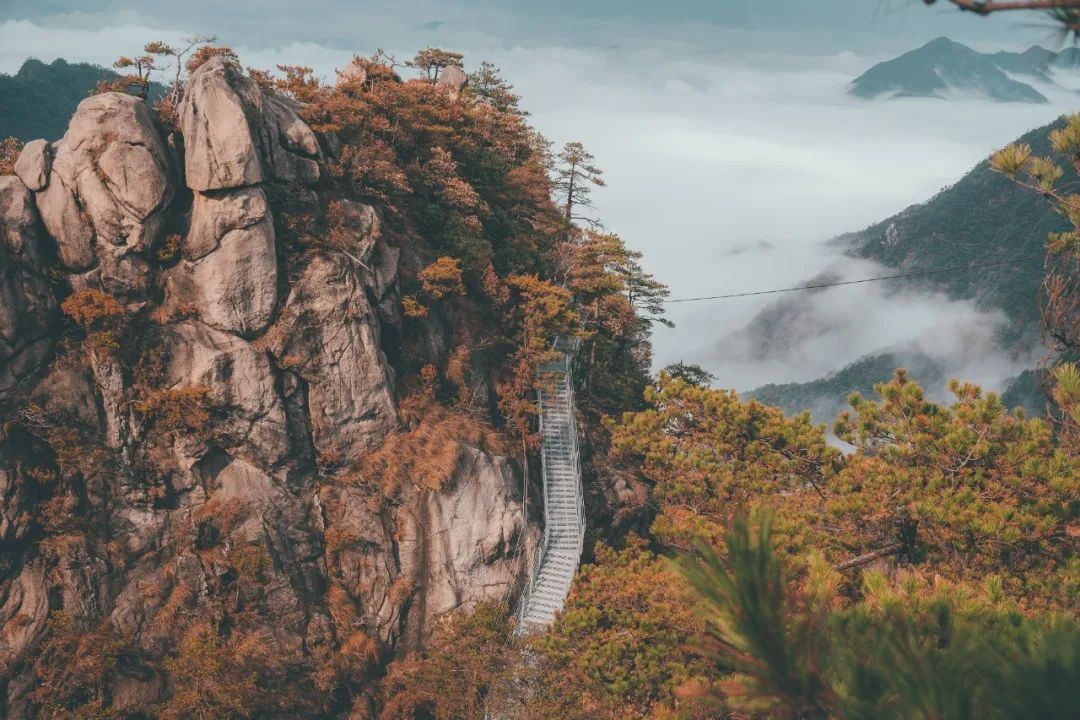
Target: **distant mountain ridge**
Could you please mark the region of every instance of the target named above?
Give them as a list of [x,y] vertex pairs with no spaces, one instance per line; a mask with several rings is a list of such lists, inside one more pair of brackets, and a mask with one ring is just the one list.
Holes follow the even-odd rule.
[[947,380],[939,364],[923,353],[915,351],[910,353],[885,352],[866,356],[820,379],[801,383],[781,383],[764,385],[746,394],[747,398],[752,398],[768,405],[778,407],[788,414],[795,414],[809,409],[818,420],[832,420],[846,405],[846,399],[854,391],[871,397],[874,385],[888,379],[897,367],[905,367],[911,375],[925,385],[940,384]]
[[1038,46],[1021,53],[1008,52],[982,53],[948,38],[940,37],[915,50],[874,66],[852,82],[848,92],[865,100],[886,97],[920,97],[945,98],[952,93],[973,94],[1000,102],[1047,103],[1047,98],[1033,86],[1011,76],[1021,75],[1043,83],[1053,83],[1052,72],[1057,69],[1075,67],[1080,59],[1080,49],[1069,48],[1058,53]]
[[[31,57],[25,61],[15,75],[0,74],[0,139],[12,136],[24,141],[43,137],[50,141],[59,139],[65,132],[68,121],[81,101],[85,99],[99,82],[119,77],[118,73],[102,67],[86,63],[70,63],[60,58],[48,64]],[[157,94],[164,92],[160,85],[154,84],[152,93]]]

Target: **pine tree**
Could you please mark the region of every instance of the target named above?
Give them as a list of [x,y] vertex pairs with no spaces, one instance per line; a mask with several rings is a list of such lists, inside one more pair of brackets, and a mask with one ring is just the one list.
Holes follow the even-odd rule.
[[606,185],[602,177],[603,171],[594,164],[595,157],[586,150],[581,142],[570,142],[565,144],[562,150],[556,157],[557,164],[555,172],[554,187],[558,195],[563,199],[564,215],[567,222],[583,221],[590,225],[598,225],[597,220],[584,216],[575,214],[576,209],[593,207],[590,197],[592,187],[602,187]]
[[477,70],[469,74],[467,83],[468,93],[491,104],[495,108],[501,112],[527,115],[517,106],[521,97],[513,92],[513,86],[501,77],[499,68],[490,62],[484,61]]
[[462,66],[463,54],[437,48],[428,47],[418,52],[412,60],[407,61],[404,65],[420,70],[433,83],[437,81],[442,70],[450,66]]

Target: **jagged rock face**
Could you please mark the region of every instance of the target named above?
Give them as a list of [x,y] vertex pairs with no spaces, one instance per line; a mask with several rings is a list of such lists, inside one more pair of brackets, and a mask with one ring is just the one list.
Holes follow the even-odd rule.
[[55,339],[52,334],[56,312],[56,305],[52,290],[45,278],[43,251],[38,229],[39,222],[31,194],[17,177],[0,177],[0,408],[4,408],[38,371],[48,356]]
[[452,482],[440,493],[420,493],[418,509],[399,513],[400,551],[404,574],[427,578],[417,612],[411,614],[410,623],[418,624],[417,632],[430,627],[438,617],[458,608],[469,609],[481,600],[506,598],[512,594],[523,566],[523,557],[514,553],[529,530],[522,515],[519,481],[506,458],[494,458],[474,448],[465,448],[458,460],[458,467]]
[[231,59],[216,56],[192,73],[179,113],[185,146],[185,182],[195,193],[191,225],[182,250],[185,261],[169,277],[170,303],[194,308],[202,320],[220,329],[250,337],[264,330],[270,322],[277,304],[277,263],[273,222],[261,183],[314,183],[319,179],[322,154],[317,136],[298,116],[299,105],[285,97],[265,94]]
[[[388,326],[400,324],[398,268],[401,251],[382,236],[379,214],[370,206],[338,200],[339,226],[332,245],[308,253],[295,265],[283,267],[274,232],[274,198],[299,192],[327,209],[312,185],[322,177],[320,139],[300,118],[296,102],[265,93],[228,59],[214,58],[193,73],[179,114],[183,140],[166,143],[143,101],[112,92],[82,102],[61,142],[28,144],[17,164],[18,177],[0,177],[0,455],[0,718],[33,718],[34,660],[51,612],[61,610],[89,627],[102,621],[149,662],[133,659],[116,672],[109,691],[114,708],[147,708],[171,692],[162,655],[173,652],[189,618],[221,618],[239,604],[260,622],[271,654],[303,667],[318,663],[358,631],[376,638],[387,652],[421,641],[437,616],[488,598],[509,596],[521,581],[520,544],[535,543],[538,532],[522,517],[520,481],[509,462],[464,445],[449,483],[439,492],[407,484],[392,504],[326,469],[356,466],[400,426],[393,370],[381,345]],[[55,257],[66,290],[99,289],[122,300],[132,324],[118,347],[76,346],[53,358],[59,335],[57,300],[45,270]],[[181,237],[176,264],[159,269],[157,252],[166,227]],[[49,449],[56,429],[68,448],[64,467]],[[237,568],[258,566],[257,580],[240,580]],[[64,542],[41,543],[55,534],[50,525],[62,525]],[[191,196],[178,186],[181,163]],[[178,397],[199,405],[168,407]],[[78,491],[62,495],[71,476]],[[430,341],[449,348],[449,337]]]
[[378,341],[378,321],[368,301],[363,283],[347,258],[314,257],[307,266],[288,299],[276,335],[279,341],[272,349],[277,359],[307,381],[313,443],[319,455],[334,457],[359,457],[377,446],[398,424],[389,370]]
[[250,228],[270,218],[270,211],[264,191],[256,186],[230,192],[210,193],[199,193],[195,194],[190,227],[182,249],[184,258],[189,261],[197,261],[220,247],[223,239],[228,233]]
[[379,343],[379,321],[369,301],[369,288],[381,300],[391,277],[396,278],[396,256],[377,265],[383,276],[370,265],[377,246],[381,246],[378,215],[368,206],[346,203],[343,209],[344,226],[351,230],[355,240],[345,252],[313,256],[293,287],[273,336],[271,350],[277,359],[307,381],[313,443],[319,455],[333,457],[360,457],[378,445],[399,423],[393,394],[391,373]]
[[228,412],[217,428],[216,441],[220,446],[250,459],[258,466],[269,468],[275,466],[289,452],[284,410],[266,354],[255,349],[247,342],[233,335],[216,330],[197,321],[185,321],[171,328],[167,343],[171,356],[165,373],[167,386],[171,388],[205,388],[211,406],[229,408]]

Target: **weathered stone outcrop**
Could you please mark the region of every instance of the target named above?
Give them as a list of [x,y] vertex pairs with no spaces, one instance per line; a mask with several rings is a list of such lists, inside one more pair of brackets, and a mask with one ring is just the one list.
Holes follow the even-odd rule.
[[250,228],[263,222],[271,217],[265,193],[260,187],[249,187],[230,192],[200,193],[195,194],[189,230],[182,247],[183,257],[189,261],[198,261],[220,247],[223,239],[228,233]]
[[29,191],[16,176],[0,177],[0,409],[16,398],[20,389],[24,389],[41,368],[53,345],[56,305],[52,289],[44,276],[44,251],[39,232],[39,220]]
[[458,608],[469,609],[479,601],[509,597],[519,585],[523,571],[522,548],[536,544],[540,532],[522,516],[519,478],[506,458],[494,457],[474,448],[462,447],[456,468],[446,487],[436,493],[413,485],[403,489],[403,501],[391,512],[373,509],[370,497],[355,487],[344,487],[334,499],[331,515],[335,535],[351,540],[333,553],[335,562],[330,569],[357,608],[360,621],[372,628],[383,642],[392,644],[403,637],[414,643],[431,631],[439,617]]
[[180,124],[184,137],[185,182],[195,194],[189,230],[182,247],[184,262],[169,275],[168,290],[173,307],[193,308],[204,322],[226,331],[252,337],[267,328],[277,305],[277,262],[273,224],[262,183],[313,183],[319,179],[322,154],[317,136],[299,117],[300,106],[289,98],[265,92],[232,60],[217,56],[204,64],[191,76],[180,112]]
[[[95,287],[116,295],[142,297],[149,282],[149,265],[143,256],[160,236],[174,190],[173,175],[168,152],[148,107],[138,98],[117,93],[103,93],[81,102],[63,139],[51,147],[53,156],[46,185],[36,193],[36,201],[43,223],[55,242],[64,269],[72,273],[71,282],[76,288]],[[24,149],[28,168],[42,164],[40,145]]]
[[387,434],[395,429],[398,422],[389,369],[379,344],[378,321],[367,299],[364,286],[356,270],[346,257],[317,256],[311,259],[290,295],[278,326],[272,331],[276,342],[272,349],[279,362],[292,370],[307,382],[313,442],[318,453],[330,457],[359,457],[377,446]]
[[39,139],[31,141],[24,146],[14,166],[15,173],[31,191],[40,191],[46,187],[51,170],[53,150],[51,145],[47,140]]
[[255,82],[244,74],[238,63],[224,57],[215,57],[204,64],[190,77],[184,101],[180,108],[180,125],[185,141],[185,174],[188,187],[201,192],[252,185],[268,181],[311,183],[318,180],[320,172],[317,160],[320,152],[317,136],[298,116],[299,105],[285,97],[263,93]]
[[457,98],[461,91],[468,82],[468,77],[462,68],[454,64],[443,69],[436,82],[436,86],[445,91],[453,98]]
[[[0,657],[8,661],[29,656],[45,634],[50,611],[49,584],[46,578],[43,561],[35,560],[5,573],[5,579],[0,585]],[[31,677],[24,675],[9,678],[2,707],[7,711],[7,718],[31,717],[26,696],[30,688]],[[0,470],[0,483],[4,475]]]
[[271,333],[271,350],[279,362],[307,381],[313,442],[318,453],[330,457],[359,457],[377,446],[398,424],[390,369],[379,342],[379,321],[369,299],[364,277],[371,286],[386,293],[396,274],[396,265],[384,260],[380,274],[370,269],[370,262],[380,241],[379,218],[370,206],[343,203],[344,227],[354,240],[340,251],[312,256],[291,291],[280,320]]
[[284,410],[266,354],[256,350],[247,342],[235,336],[207,326],[197,321],[185,321],[170,329],[167,341],[170,357],[165,373],[165,386],[172,388],[202,388],[208,391],[207,399],[211,406],[224,409],[215,426],[215,441],[222,447],[264,468],[271,468],[289,454],[289,450]]

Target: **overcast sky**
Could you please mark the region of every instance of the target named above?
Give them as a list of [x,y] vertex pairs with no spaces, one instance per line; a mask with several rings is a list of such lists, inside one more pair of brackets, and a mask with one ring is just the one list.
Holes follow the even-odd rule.
[[[6,19],[25,20],[53,27],[95,30],[127,23],[159,28],[180,27],[193,32],[217,32],[226,42],[248,46],[277,46],[297,41],[311,42],[339,49],[475,39],[511,45],[635,46],[647,48],[681,43],[712,51],[731,49],[813,50],[874,49],[885,51],[904,49],[943,34],[965,42],[981,45],[1018,42],[1015,29],[1024,24],[1020,18],[973,18],[941,6],[928,9],[921,0],[561,0],[459,0],[452,2],[425,0],[268,0],[250,1],[190,0],[158,4],[143,0],[0,0]],[[1020,42],[1051,36],[1047,28],[1027,27]]]
[[[1077,106],[1077,93],[1062,87],[1041,87],[1051,105],[1003,105],[968,99],[855,102],[844,93],[849,81],[875,63],[944,34],[984,51],[1060,43],[1050,27],[1024,16],[985,19],[924,5],[921,0],[504,0],[361,2],[341,0],[192,0],[155,4],[130,0],[0,0],[0,72],[14,72],[28,56],[100,62],[134,52],[149,39],[213,32],[251,67],[306,63],[327,79],[356,52],[368,54],[381,46],[403,57],[428,44],[463,50],[468,65],[492,59],[520,91],[538,129],[556,143],[582,140],[607,171],[608,187],[594,194],[605,224],[646,254],[645,264],[679,296],[741,292],[801,283],[827,267],[848,278],[875,272],[874,267],[841,259],[823,243],[838,233],[862,228],[930,195],[955,180],[995,148]],[[963,326],[965,346],[991,336],[1001,318],[939,296],[889,296],[885,287],[862,285],[806,297],[816,331],[782,341],[769,357],[750,356],[738,330],[770,301],[759,299],[671,306],[677,329],[657,332],[657,363],[685,359],[707,365],[724,385],[744,390],[765,382],[812,379],[892,342],[913,342],[939,349],[965,377],[993,384],[1012,371],[956,345]]]

